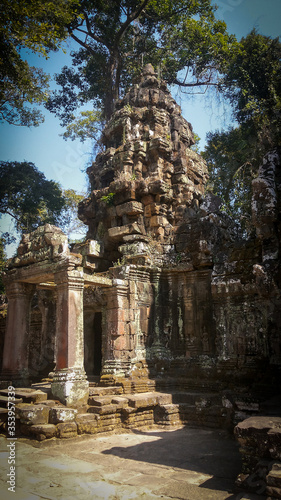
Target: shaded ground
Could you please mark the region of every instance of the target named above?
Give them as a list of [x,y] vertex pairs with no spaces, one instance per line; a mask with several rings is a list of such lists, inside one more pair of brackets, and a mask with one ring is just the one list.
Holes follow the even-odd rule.
[[16,443],[16,493],[9,492],[7,481],[9,451],[6,438],[0,437],[0,468],[1,472],[0,499],[29,500],[47,499],[52,500],[82,500],[86,499],[97,500],[163,499],[192,500],[234,500],[249,499],[254,500],[265,498],[254,495],[234,493],[234,481],[241,468],[240,459],[236,442],[224,432],[202,429],[181,428],[173,430],[161,430],[137,431],[113,435],[85,436],[70,440],[45,441],[41,443],[18,439]]

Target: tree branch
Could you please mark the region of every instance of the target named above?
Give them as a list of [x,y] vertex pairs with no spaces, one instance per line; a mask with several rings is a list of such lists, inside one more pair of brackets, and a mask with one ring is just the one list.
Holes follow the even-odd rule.
[[104,39],[92,32],[92,31],[88,15],[87,14],[84,10],[83,12],[83,13],[85,17],[86,25],[88,32],[87,30],[87,34],[93,38],[96,41],[101,44],[106,46],[109,50],[109,47],[105,39]]
[[95,54],[95,51],[85,42],[84,42],[77,37],[74,33],[71,32],[70,35],[76,42],[82,46],[87,50],[93,55]]
[[175,79],[174,81],[173,79],[173,84],[180,85],[178,86],[185,87],[189,87],[206,86],[219,86],[219,84],[218,82],[202,81],[203,82],[198,81],[193,83],[189,83],[181,82],[177,79]]
[[[105,40],[94,33],[92,32],[90,24],[89,19],[86,12],[84,10],[83,14],[85,18],[86,25],[87,31],[84,30],[79,27],[77,27],[74,29],[78,31],[88,36],[89,36],[97,42],[109,48],[108,45]],[[71,29],[67,29],[71,37],[78,43],[91,52],[94,53],[94,52],[90,47],[90,46],[81,40],[75,35]],[[83,26],[83,22],[82,21],[79,26]]]
[[132,22],[133,21],[138,18],[140,14],[146,6],[150,0],[144,0],[137,10],[136,10],[132,13],[129,15],[127,15],[127,19],[126,20],[121,26],[115,37],[115,46],[116,46],[122,37],[124,33],[128,27]]

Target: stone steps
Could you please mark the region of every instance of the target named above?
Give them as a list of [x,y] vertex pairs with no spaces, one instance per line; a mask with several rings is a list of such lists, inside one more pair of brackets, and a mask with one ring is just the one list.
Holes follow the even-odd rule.
[[124,427],[135,428],[155,425],[179,425],[186,424],[194,426],[217,427],[223,426],[223,412],[221,395],[211,393],[201,393],[197,391],[182,392],[169,393],[151,392],[132,394],[124,394],[121,396],[113,396],[109,394],[106,396],[90,396],[88,403],[88,412],[98,414],[102,419],[104,415],[118,415],[118,420]]
[[[38,403],[44,401],[46,401],[48,397],[47,393],[43,391],[31,388],[16,388],[15,390],[15,394],[16,402],[21,403],[19,402],[28,403]],[[0,389],[0,398],[3,397],[8,397],[9,393],[8,389]]]
[[[3,396],[0,392],[0,407],[3,408],[7,408],[8,406],[8,402],[10,402],[11,401],[8,396],[4,395]],[[13,401],[13,403],[17,404],[18,403],[22,403],[23,401],[23,399],[16,397]]]
[[89,396],[101,396],[114,395],[118,395],[123,394],[123,390],[121,386],[95,386],[91,387],[90,385],[89,390]]
[[[79,434],[94,434],[114,431],[122,428],[129,429],[148,428],[154,426],[175,426],[188,425],[194,427],[221,428],[228,428],[232,430],[233,422],[241,420],[259,409],[257,401],[249,395],[210,391],[210,386],[185,390],[179,386],[179,390],[170,384],[170,390],[165,392],[154,390],[156,383],[148,384],[146,379],[143,383],[125,379],[118,385],[91,385],[89,389],[88,405],[80,409],[68,408],[59,402],[46,398],[50,393],[49,387],[38,384],[31,388],[25,388],[15,389],[17,428],[18,435],[23,435],[40,440],[54,437],[59,438],[75,437]],[[7,411],[8,393],[7,389],[0,391],[0,428],[7,432]],[[145,386],[153,390],[137,392]]]

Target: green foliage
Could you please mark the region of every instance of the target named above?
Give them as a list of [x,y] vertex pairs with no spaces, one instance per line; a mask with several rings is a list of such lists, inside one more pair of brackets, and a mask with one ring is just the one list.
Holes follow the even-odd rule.
[[49,78],[41,69],[37,69],[31,66],[23,59],[24,55],[23,49],[38,53],[47,58],[50,51],[57,50],[68,35],[67,25],[73,19],[76,1],[72,0],[49,0],[45,2],[41,0],[2,0],[1,5],[0,48],[0,121],[6,121],[13,125],[36,126],[43,121],[43,115],[31,106],[46,102],[49,90],[48,83]]
[[101,201],[106,203],[106,204],[110,206],[113,205],[113,204],[115,193],[114,193],[110,192],[112,193],[107,193],[109,194],[101,197]]
[[116,262],[113,262],[113,267],[117,267],[124,266],[126,263],[126,257],[124,256],[122,256],[120,260],[119,258]]
[[106,120],[111,116],[116,100],[123,95],[146,63],[152,63],[158,70],[161,77],[171,84],[177,84],[189,91],[193,89],[201,89],[212,85],[217,86],[231,49],[236,44],[235,37],[227,35],[225,23],[214,18],[214,9],[210,0],[198,1],[176,0],[121,0],[117,2],[109,2],[88,0],[80,2],[80,9],[75,20],[68,27],[70,35],[82,48],[73,54],[73,68],[64,67],[61,74],[55,78],[62,90],[54,93],[49,100],[47,106],[49,110],[56,113],[61,119],[65,126],[73,121],[73,114],[77,107],[91,101],[94,108],[102,111]]
[[56,220],[56,224],[61,228],[66,235],[70,236],[72,233],[84,235],[85,233],[85,224],[78,219],[78,206],[81,201],[85,198],[85,193],[78,193],[72,189],[63,190],[62,194],[64,201],[64,205],[59,215]]
[[251,224],[251,183],[255,175],[253,165],[254,159],[253,155],[254,151],[242,126],[230,129],[225,132],[216,132],[207,134],[208,143],[205,150],[202,154],[207,163],[209,172],[209,189],[220,197],[223,203],[223,209],[238,222],[239,222],[243,230],[250,230]]
[[235,117],[239,123],[251,123],[257,132],[266,135],[261,138],[267,143],[270,138],[266,136],[268,132],[274,141],[280,137],[281,88],[281,44],[278,38],[274,39],[258,34],[254,29],[249,35],[241,40],[238,51],[233,56],[230,60],[226,77],[224,83],[227,88],[227,94],[233,106]]
[[195,142],[194,145],[191,146],[191,149],[199,154],[199,145],[201,138],[197,135],[199,134],[193,133],[193,138]]
[[60,187],[56,182],[47,180],[43,173],[39,172],[33,163],[29,162],[6,162],[2,161],[0,164],[0,213],[10,215],[15,221],[18,232],[30,232],[40,225],[47,223],[56,224],[57,220],[61,211],[65,204]]
[[210,185],[223,200],[226,210],[239,221],[242,227],[247,230],[251,231],[251,208],[252,180],[256,175],[264,155],[271,149],[280,145],[281,131],[281,45],[280,40],[260,35],[254,29],[248,36],[242,39],[236,51],[231,54],[223,83],[226,95],[230,99],[233,109],[233,117],[238,123],[238,127],[222,132],[217,132],[208,135],[208,142],[204,155],[209,167],[210,179]]
[[71,124],[67,125],[66,130],[63,135],[64,139],[70,138],[72,140],[79,139],[83,142],[88,139],[98,140],[98,134],[100,133],[102,125],[102,117],[100,111],[80,111],[80,117],[75,118]]

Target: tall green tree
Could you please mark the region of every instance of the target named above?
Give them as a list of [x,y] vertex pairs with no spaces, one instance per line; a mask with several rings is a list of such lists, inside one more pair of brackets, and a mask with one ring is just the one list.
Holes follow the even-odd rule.
[[215,19],[214,10],[210,0],[120,0],[113,2],[98,0],[82,0],[75,20],[68,25],[69,34],[80,49],[72,53],[73,67],[64,67],[60,75],[55,78],[61,89],[49,99],[47,107],[61,118],[63,126],[72,123],[78,106],[91,102],[94,108],[102,111],[105,121],[111,116],[116,100],[121,97],[146,63],[151,62],[161,75],[169,84],[177,84],[189,91],[194,89],[203,91],[207,86],[219,86],[220,75],[224,68],[230,51],[236,44],[235,37],[228,35],[225,23]]
[[49,0],[45,1],[39,0],[2,0],[0,10],[1,17],[0,32],[0,121],[5,121],[14,125],[35,126],[43,121],[43,114],[33,106],[47,101],[49,89],[48,84],[49,78],[41,69],[30,66],[25,59],[27,50],[41,55],[47,58],[50,51],[58,50],[68,35],[67,26],[74,16],[76,0]]
[[87,227],[78,217],[78,206],[81,201],[86,198],[86,193],[78,193],[72,189],[62,190],[62,195],[64,199],[64,205],[61,211],[59,216],[56,221],[56,223],[63,231],[67,236],[71,237],[71,234],[75,233],[77,235],[84,236],[86,232]]
[[281,140],[281,44],[279,39],[274,39],[259,34],[254,30],[246,37],[241,39],[238,49],[231,55],[223,83],[225,94],[229,99],[233,109],[233,118],[237,121],[237,126],[227,131],[213,133],[208,135],[208,141],[204,154],[209,167],[210,182],[216,193],[221,196],[225,204],[225,208],[241,222],[242,226],[250,230],[251,214],[251,187],[253,178],[257,175],[258,168],[267,152],[280,144]]
[[11,216],[15,222],[17,230],[21,233],[25,232],[29,232],[46,223],[56,224],[62,210],[65,205],[65,201],[60,186],[55,182],[46,179],[43,173],[39,171],[33,163],[29,162],[8,162],[2,161],[0,164],[0,214],[7,214]]

